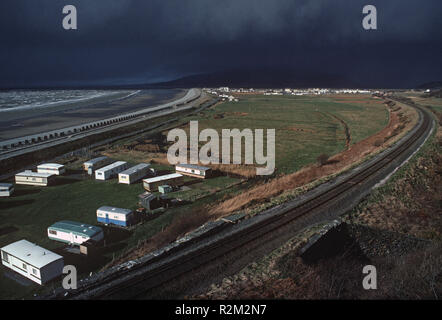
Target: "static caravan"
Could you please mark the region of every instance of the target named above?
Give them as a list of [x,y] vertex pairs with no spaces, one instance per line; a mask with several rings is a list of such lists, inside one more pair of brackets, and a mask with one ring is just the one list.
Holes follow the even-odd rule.
[[116,176],[121,172],[127,169],[129,167],[128,166],[127,162],[122,161],[118,161],[95,171],[95,178],[98,180],[105,180],[110,179]]
[[143,180],[143,186],[146,190],[151,192],[153,191],[157,191],[159,186],[163,185],[176,186],[181,186],[183,183],[183,175],[182,175],[178,173],[173,173],[175,174],[170,174],[151,178]]
[[55,179],[56,175],[51,173],[43,173],[33,172],[29,170],[22,172],[15,175],[15,178],[16,184],[34,185],[37,186],[46,186],[52,184]]
[[48,235],[49,239],[66,243],[73,245],[79,245],[91,239],[98,242],[104,238],[104,234],[102,228],[83,223],[71,221],[60,221],[48,227]]
[[1,248],[1,256],[3,265],[11,269],[25,277],[41,285],[46,283],[49,281],[62,275],[64,264],[63,257],[26,240],[20,240]]
[[97,221],[106,224],[111,224],[128,227],[134,223],[135,217],[134,213],[128,209],[119,208],[107,206],[102,206],[97,211]]
[[179,164],[174,168],[176,168],[176,172],[181,174],[200,178],[204,179],[210,176],[211,172],[211,168],[192,164]]
[[64,165],[53,163],[45,163],[47,164],[42,164],[38,166],[37,167],[37,172],[40,173],[48,173],[57,175],[61,175],[65,173],[66,170]]
[[90,175],[92,175],[95,171],[96,170],[103,167],[107,165],[111,162],[111,159],[105,156],[101,156],[103,157],[98,157],[90,160],[83,163],[83,169]]
[[118,174],[119,178],[119,183],[130,184],[131,184],[140,180],[146,176],[149,172],[149,170],[150,164],[141,163],[122,172]]
[[0,197],[8,197],[12,195],[14,191],[14,187],[13,184],[5,183],[0,183]]

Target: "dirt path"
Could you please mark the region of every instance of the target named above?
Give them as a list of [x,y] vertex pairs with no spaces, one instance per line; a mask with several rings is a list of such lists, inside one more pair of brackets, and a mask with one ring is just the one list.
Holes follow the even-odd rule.
[[332,117],[339,121],[344,127],[345,134],[346,138],[346,149],[347,151],[350,147],[351,141],[351,135],[350,130],[346,122],[342,119],[337,116],[327,112],[326,114],[327,114]]

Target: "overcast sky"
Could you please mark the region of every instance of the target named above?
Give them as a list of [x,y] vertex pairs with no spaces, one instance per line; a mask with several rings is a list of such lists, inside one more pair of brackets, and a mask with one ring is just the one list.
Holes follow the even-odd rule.
[[[363,83],[375,83],[379,86],[405,87],[442,79],[442,1],[436,0],[239,0],[0,0],[1,49],[0,54],[0,87],[62,84],[120,84],[143,83],[167,80],[187,75],[245,68],[284,68],[297,70],[301,73],[327,72],[341,75],[352,80],[364,79]],[[378,31],[365,31],[362,27],[362,7],[368,4],[376,5],[378,12]],[[78,30],[65,31],[62,27],[62,8],[70,3],[78,9]]]

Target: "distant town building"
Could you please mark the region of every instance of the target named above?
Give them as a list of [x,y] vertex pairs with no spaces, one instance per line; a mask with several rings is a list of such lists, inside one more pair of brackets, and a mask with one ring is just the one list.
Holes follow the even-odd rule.
[[63,257],[39,246],[26,240],[20,240],[1,248],[1,252],[2,264],[29,279],[41,285],[46,283],[49,281],[62,275],[64,264]]

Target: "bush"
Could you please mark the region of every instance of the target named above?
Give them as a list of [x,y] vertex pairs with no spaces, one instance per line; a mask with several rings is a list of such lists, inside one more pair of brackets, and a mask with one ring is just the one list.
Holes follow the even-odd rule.
[[326,154],[322,154],[318,156],[317,159],[318,164],[322,166],[326,164],[329,158],[330,157]]
[[382,144],[383,143],[381,139],[377,139],[374,143],[375,148],[376,147],[380,147]]

